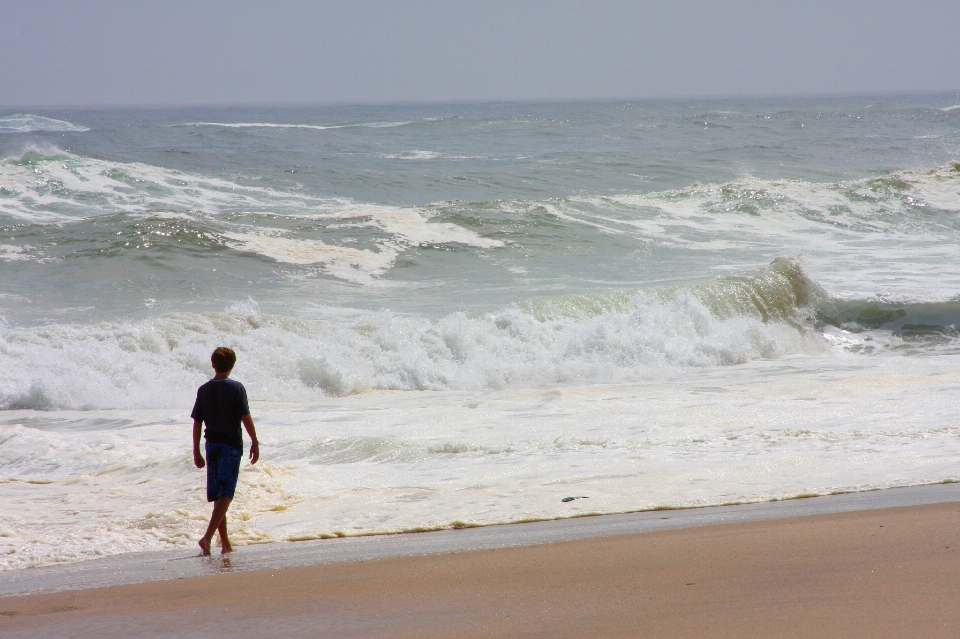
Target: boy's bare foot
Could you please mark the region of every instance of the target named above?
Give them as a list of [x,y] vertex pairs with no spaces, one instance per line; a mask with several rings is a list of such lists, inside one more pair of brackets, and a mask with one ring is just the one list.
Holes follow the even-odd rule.
[[201,554],[205,556],[210,556],[210,539],[202,538],[197,542],[201,549]]
[[233,552],[232,545],[227,541],[221,540],[221,554],[224,554]]

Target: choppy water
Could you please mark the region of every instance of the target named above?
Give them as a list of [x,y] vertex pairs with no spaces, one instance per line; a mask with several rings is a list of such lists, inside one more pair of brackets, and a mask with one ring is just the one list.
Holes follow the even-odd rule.
[[209,352],[222,343],[238,350],[236,377],[247,386],[264,446],[262,463],[246,469],[231,520],[238,542],[247,543],[712,503],[939,481],[954,477],[959,444],[953,422],[960,385],[960,96],[696,103],[512,104],[243,109],[84,110],[0,115],[0,554],[0,565],[10,569],[194,542],[209,513],[189,452],[189,413],[195,389],[209,374]]

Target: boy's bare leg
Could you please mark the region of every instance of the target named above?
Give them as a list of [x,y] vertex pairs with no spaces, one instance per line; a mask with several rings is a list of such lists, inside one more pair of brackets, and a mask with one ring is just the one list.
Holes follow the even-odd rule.
[[198,541],[203,555],[210,555],[210,546],[213,535],[220,528],[221,524],[225,524],[225,515],[233,498],[227,497],[220,497],[214,503],[213,511],[211,517],[207,530],[203,538]]
[[217,530],[219,534],[221,543],[221,554],[233,552],[233,549],[229,541],[227,533],[227,518],[224,516]]

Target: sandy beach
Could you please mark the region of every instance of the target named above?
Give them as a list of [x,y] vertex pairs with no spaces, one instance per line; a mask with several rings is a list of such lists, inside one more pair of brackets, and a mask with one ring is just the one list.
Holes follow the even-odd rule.
[[238,637],[791,637],[960,637],[960,560],[960,503],[938,504],[707,526],[516,547],[245,572],[0,599],[0,632],[5,637],[196,637],[225,632]]

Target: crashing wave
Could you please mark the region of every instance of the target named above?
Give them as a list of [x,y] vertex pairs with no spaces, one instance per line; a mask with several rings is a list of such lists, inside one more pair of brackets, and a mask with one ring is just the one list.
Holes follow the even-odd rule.
[[437,320],[378,312],[366,313],[349,323],[327,323],[232,309],[230,313],[170,314],[141,322],[0,329],[0,406],[7,408],[127,408],[183,405],[208,373],[210,344],[228,344],[241,355],[237,373],[254,399],[288,401],[314,400],[325,394],[341,395],[377,389],[414,390],[526,388],[561,383],[583,384],[639,380],[673,368],[736,365],[754,360],[822,350],[826,345],[814,328],[815,307],[824,294],[793,260],[779,259],[766,268],[726,276],[702,285],[537,300],[473,317],[458,312]]

